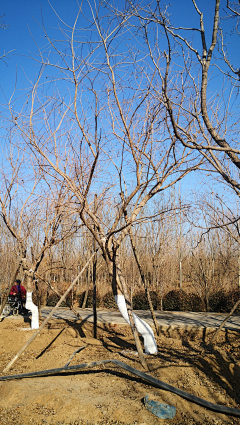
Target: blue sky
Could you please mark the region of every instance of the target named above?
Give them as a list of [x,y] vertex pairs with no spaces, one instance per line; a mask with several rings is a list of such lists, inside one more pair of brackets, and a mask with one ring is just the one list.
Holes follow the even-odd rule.
[[[59,22],[55,14],[47,0],[2,0],[0,14],[5,15],[3,19],[5,24],[9,26],[4,30],[0,30],[0,52],[14,50],[8,57],[6,64],[0,61],[0,84],[2,92],[8,100],[14,88],[17,70],[19,90],[20,89],[28,86],[26,76],[32,78],[38,71],[39,66],[27,57],[37,51],[34,39],[41,47],[45,45],[45,40],[43,31],[37,22],[42,26],[42,19],[51,36],[51,27],[53,34],[53,29],[58,27]],[[170,13],[174,11],[173,18],[177,17],[179,21],[175,23],[182,26],[189,26],[191,21],[199,28],[198,17],[190,0],[174,0],[170,3],[174,6],[168,9]],[[68,25],[72,26],[76,17],[78,9],[76,0],[52,0],[51,3],[53,7],[59,15]],[[208,0],[202,0],[197,2],[204,14],[205,27],[212,26],[212,15],[215,3]],[[83,10],[87,17],[90,13],[87,0],[83,0]],[[231,21],[226,21],[225,25],[231,24]],[[122,2],[115,2],[118,6]],[[1,95],[1,103],[3,99]]]
[[[19,90],[26,88],[28,85],[27,77],[34,78],[39,70],[39,65],[33,62],[28,56],[34,54],[37,50],[34,38],[41,48],[47,43],[41,26],[43,20],[51,35],[51,28],[56,28],[59,24],[58,20],[47,0],[40,1],[24,0],[6,0],[1,3],[1,15],[5,15],[3,19],[5,24],[9,26],[0,32],[0,44],[1,48],[0,52],[14,50],[7,58],[6,63],[0,62],[1,86],[2,94],[4,94],[8,100],[14,89],[16,78],[16,71],[18,80],[17,83]],[[78,9],[75,0],[56,0],[51,3],[56,9],[59,14],[69,25],[73,25]]]
[[[43,18],[46,27],[50,35],[55,33],[55,29],[59,26],[59,21],[47,0],[38,1],[26,0],[4,0],[1,4],[1,9],[0,14],[5,15],[3,19],[5,24],[9,26],[4,30],[0,30],[0,54],[6,51],[15,50],[9,54],[6,63],[0,61],[0,104],[4,105],[9,99],[14,89],[17,76],[17,97],[26,92],[35,78],[39,71],[39,65],[30,58],[37,50],[35,42],[41,47],[46,46],[46,40],[43,32],[41,28]],[[193,17],[194,23],[198,28],[199,22],[193,6],[189,0],[174,0],[170,3],[174,6],[175,17],[180,18],[178,25],[187,26]],[[64,22],[72,27],[78,10],[78,8],[76,0],[54,0],[50,3]],[[206,0],[197,1],[204,14],[206,30],[212,26],[213,3]],[[182,188],[186,187],[187,190],[194,187],[197,181],[193,173],[185,182],[182,182]],[[89,7],[87,1],[83,0],[83,9],[86,16],[89,16]],[[217,91],[218,83],[217,81],[213,88]],[[235,55],[234,60],[238,60]]]

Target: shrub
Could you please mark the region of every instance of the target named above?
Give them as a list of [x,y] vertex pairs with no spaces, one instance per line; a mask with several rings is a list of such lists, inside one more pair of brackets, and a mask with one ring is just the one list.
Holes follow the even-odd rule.
[[[227,308],[227,310],[229,313],[239,299],[240,297],[240,290],[238,289],[230,291],[226,294]],[[235,311],[234,313],[240,314],[240,304]]]
[[226,293],[222,290],[211,294],[209,298],[209,305],[210,311],[222,313],[226,313],[228,310],[228,306]]
[[194,293],[190,293],[188,294],[187,295],[187,309],[188,311],[197,312],[205,311],[205,304],[200,296]]
[[103,296],[103,297],[101,302],[103,307],[108,308],[116,308],[116,304],[113,293],[112,291],[108,292]]
[[184,290],[179,289],[177,290],[173,290],[164,295],[163,300],[163,309],[169,311],[188,311],[189,309],[189,301],[188,294],[183,291]]
[[140,291],[133,295],[132,300],[132,306],[134,310],[148,310],[149,308],[149,306],[146,294],[145,295],[145,291]]
[[[138,310],[149,310],[149,305],[146,293],[144,292],[146,291],[140,291],[133,295],[132,300],[133,309]],[[152,302],[154,310],[156,310],[158,309],[160,304],[160,300],[158,295],[157,292],[153,291],[150,291],[150,295]]]
[[[234,289],[231,291],[226,292],[228,293],[223,293],[225,298],[224,302],[225,310],[224,312],[229,313],[231,313],[230,312],[240,297],[240,293],[239,289]],[[240,313],[240,306],[238,306],[234,313]],[[216,306],[219,308],[219,305]],[[221,310],[220,312],[222,312]]]
[[55,306],[59,300],[59,296],[57,294],[53,293],[51,294],[49,294],[47,300],[47,306]]
[[[52,293],[48,295],[47,302],[46,306],[55,306],[59,300],[60,299],[58,295],[54,293]],[[72,303],[72,295],[70,292],[65,299],[60,305],[60,307],[70,307]]]
[[[90,308],[93,307],[93,289],[89,289],[88,294],[86,305],[86,308]],[[79,300],[79,307],[81,308],[82,306],[86,291],[82,292],[84,293],[78,295],[77,299]],[[96,293],[96,307],[99,307],[101,302],[101,298],[97,290]]]

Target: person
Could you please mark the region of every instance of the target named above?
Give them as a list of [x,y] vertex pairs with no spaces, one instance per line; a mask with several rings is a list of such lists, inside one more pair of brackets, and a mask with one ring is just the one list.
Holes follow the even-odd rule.
[[17,295],[22,301],[23,302],[27,301],[26,300],[26,290],[24,286],[22,285],[21,284],[21,280],[17,279],[16,279],[15,283],[12,287],[10,291],[10,295],[15,296]]

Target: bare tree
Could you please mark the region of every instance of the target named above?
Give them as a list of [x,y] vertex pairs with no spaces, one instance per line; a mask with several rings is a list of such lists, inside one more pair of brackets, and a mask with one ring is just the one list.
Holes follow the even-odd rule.
[[[191,172],[197,170],[203,162],[198,153],[181,145],[176,146],[176,135],[170,130],[165,107],[165,101],[161,89],[156,97],[156,92],[159,88],[156,79],[157,71],[153,70],[150,75],[146,75],[144,59],[139,67],[137,56],[141,56],[140,45],[134,50],[124,51],[125,36],[128,29],[128,16],[107,15],[104,7],[95,10],[89,1],[89,8],[91,15],[91,27],[80,9],[75,22],[71,27],[61,20],[61,32],[65,39],[64,43],[50,38],[43,24],[43,28],[48,44],[45,51],[39,49],[39,56],[33,58],[41,64],[41,69],[32,90],[31,96],[21,112],[10,106],[9,110],[14,124],[15,137],[20,133],[23,146],[34,155],[41,171],[49,180],[54,179],[70,193],[72,211],[78,212],[82,222],[91,233],[100,248],[112,280],[113,290],[118,306],[130,322],[142,364],[146,367],[136,328],[136,319],[132,312],[126,281],[122,272],[120,257],[120,247],[132,227],[153,218],[151,213],[146,216],[140,215],[145,205],[150,204],[152,199],[160,193],[170,188]],[[111,220],[99,215],[98,211],[109,203],[107,198],[111,198]],[[48,92],[41,83],[43,77],[47,77],[51,81]],[[153,335],[150,338],[153,344],[149,352],[156,352],[156,345]],[[94,208],[94,196],[97,192],[97,209]],[[156,81],[154,92],[152,88]]]
[[[63,186],[57,187],[53,185],[49,186],[47,181],[38,173],[34,163],[31,164],[28,156],[28,164],[25,163],[24,156],[20,150],[15,150],[11,143],[6,146],[4,151],[6,155],[4,159],[4,165],[1,172],[1,197],[0,195],[1,216],[5,225],[15,242],[16,255],[18,259],[16,266],[16,270],[13,274],[9,287],[9,292],[21,267],[25,277],[27,294],[31,294],[34,289],[34,278],[42,262],[46,252],[52,247],[60,243],[63,239],[72,235],[80,227],[78,222],[69,220],[69,216],[73,214],[69,210],[69,199]],[[60,225],[65,222],[67,217],[68,222],[64,233],[59,232]],[[2,313],[7,296],[7,292],[5,298],[1,306]],[[27,297],[26,305],[29,302]]]

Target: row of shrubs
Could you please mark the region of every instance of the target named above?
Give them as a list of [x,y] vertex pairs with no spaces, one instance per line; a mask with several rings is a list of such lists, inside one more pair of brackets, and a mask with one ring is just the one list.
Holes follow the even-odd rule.
[[[172,290],[164,295],[162,301],[163,310],[168,311],[188,311],[199,312],[208,310],[214,312],[225,313],[230,312],[233,307],[240,297],[240,290],[234,290],[229,292],[219,291],[211,294],[208,299],[208,307],[205,300],[195,293],[187,293],[184,291],[179,289],[177,290]],[[144,292],[133,295],[133,309],[149,309],[148,304],[147,297]],[[160,296],[154,291],[150,292],[150,293],[154,310],[160,310],[161,303]],[[240,305],[236,311],[236,312],[240,313]]]
[[[198,312],[207,310],[206,302],[198,295],[193,293],[187,293],[184,291],[179,289],[177,290],[173,290],[165,294],[162,301],[163,310],[168,311],[189,311]],[[240,290],[234,290],[229,292],[219,291],[210,295],[208,301],[208,311],[224,313],[229,312],[240,297]],[[140,291],[133,295],[132,301],[133,309],[136,310],[149,310],[149,305],[145,291]],[[112,292],[108,292],[102,298],[97,291],[96,298],[96,306],[106,308],[116,308],[114,297]],[[154,310],[160,310],[161,306],[161,300],[158,293],[154,291],[150,291],[150,293]],[[47,306],[55,306],[59,299],[56,294],[49,294],[47,302]],[[86,293],[84,292],[74,297],[74,302],[77,302],[78,306],[82,308],[83,301]],[[72,303],[73,299],[71,294],[68,294],[67,299],[60,305],[63,307],[70,307]],[[86,308],[90,308],[93,306],[92,299],[93,291],[89,290],[88,296],[86,304]],[[240,306],[235,312],[240,313]]]
[[[227,292],[222,290],[211,294],[208,298],[208,307],[206,301],[198,295],[193,293],[187,293],[181,290],[174,290],[167,293],[163,298],[163,309],[169,311],[191,311],[198,312],[207,310],[212,312],[225,313],[229,313],[240,297],[240,290],[234,290]],[[240,313],[240,306],[237,307],[236,313]]]

